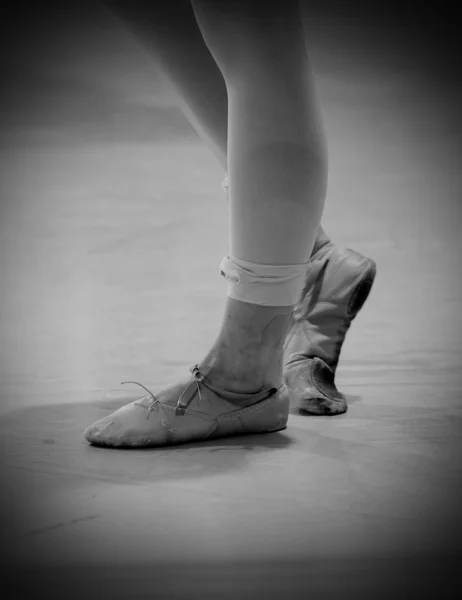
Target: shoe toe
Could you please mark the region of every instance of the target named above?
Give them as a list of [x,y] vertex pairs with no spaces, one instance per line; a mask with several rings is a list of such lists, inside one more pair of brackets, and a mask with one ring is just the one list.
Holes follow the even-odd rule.
[[305,413],[316,415],[332,416],[342,414],[347,411],[347,405],[346,400],[341,401],[337,399],[328,398],[320,396],[316,397],[310,397],[316,394],[316,391],[311,388],[307,388],[304,397],[299,399],[299,410]]
[[334,374],[331,368],[320,358],[315,357],[300,361],[286,370],[285,377],[292,403],[300,410],[311,414],[332,416],[342,414],[348,410],[345,396],[337,390],[334,380]]
[[83,435],[85,440],[92,444],[99,445],[107,444],[112,436],[111,433],[111,426],[113,423],[110,417],[106,417],[97,421],[85,429]]
[[126,405],[109,415],[95,422],[84,431],[84,438],[93,445],[116,446],[129,446],[136,445],[137,439],[143,431],[142,424],[140,427],[140,411],[137,411],[133,403]]

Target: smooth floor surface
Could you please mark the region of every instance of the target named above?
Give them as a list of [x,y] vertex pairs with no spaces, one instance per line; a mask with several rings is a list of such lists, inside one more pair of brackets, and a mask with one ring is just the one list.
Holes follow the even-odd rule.
[[[335,240],[376,259],[378,274],[371,295],[347,336],[337,376],[338,387],[348,395],[349,411],[338,418],[302,416],[293,408],[286,431],[163,449],[116,451],[91,447],[81,437],[86,425],[137,396],[137,389],[118,385],[123,380],[138,380],[155,391],[177,380],[205,354],[218,332],[226,289],[217,267],[227,248],[227,207],[220,189],[222,174],[212,156],[177,110],[168,104],[147,106],[146,96],[166,91],[137,89],[147,72],[121,86],[128,72],[123,70],[110,92],[119,101],[94,113],[98,89],[88,98],[78,85],[64,87],[58,101],[52,88],[42,115],[6,129],[1,160],[3,196],[0,244],[1,336],[0,360],[3,562],[20,597],[35,597],[31,589],[44,590],[52,598],[239,597],[315,598],[452,597],[448,586],[455,576],[462,547],[460,522],[462,417],[460,315],[461,298],[460,239],[460,139],[449,126],[452,104],[444,94],[422,97],[420,83],[404,72],[352,67],[320,71],[319,80],[331,150],[331,173],[324,225]],[[113,33],[129,50],[133,65],[149,60],[121,30]]]

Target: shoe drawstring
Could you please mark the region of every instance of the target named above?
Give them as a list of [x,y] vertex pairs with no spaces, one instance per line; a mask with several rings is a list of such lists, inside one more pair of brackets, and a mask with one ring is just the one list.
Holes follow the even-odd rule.
[[121,385],[128,384],[133,384],[137,385],[141,387],[149,393],[152,398],[151,404],[147,407],[141,403],[144,399],[144,398],[134,402],[135,405],[140,406],[148,409],[148,413],[147,418],[148,420],[152,411],[153,411],[157,404],[161,404],[159,400],[147,387],[140,383],[135,381],[127,381],[125,382],[121,382]]
[[190,370],[193,376],[192,380],[187,386],[180,396],[177,402],[175,414],[176,416],[180,416],[184,415],[187,407],[195,395],[194,384],[196,385],[200,400],[202,400],[202,397],[199,383],[203,381],[205,377],[201,374],[197,365],[190,368]]
[[[195,384],[196,385],[200,400],[202,400],[202,397],[199,383],[204,381],[204,375],[199,372],[198,364],[190,368],[193,378],[191,382],[189,383],[180,396],[177,402],[175,413],[176,416],[183,416],[187,407],[195,395],[195,389],[190,387]],[[148,410],[147,420],[152,412],[157,406],[163,407],[160,401],[147,387],[140,383],[135,381],[127,381],[125,382],[121,382],[122,385],[127,384],[134,384],[143,388],[151,396],[152,400],[148,407],[141,403],[144,399],[144,398],[134,402],[138,406],[149,409]]]

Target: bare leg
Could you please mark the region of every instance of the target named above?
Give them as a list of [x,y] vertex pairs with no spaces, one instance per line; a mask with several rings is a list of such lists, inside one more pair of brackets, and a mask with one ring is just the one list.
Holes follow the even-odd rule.
[[[228,171],[228,98],[225,81],[221,72],[204,41],[196,20],[193,9],[189,0],[173,0],[163,3],[140,1],[109,0],[105,3],[142,39],[146,47],[150,49],[159,72],[174,91],[177,101],[183,112],[199,135],[210,148],[226,174]],[[313,254],[321,247],[331,240],[320,225],[313,249]],[[321,118],[319,112],[316,120],[320,123]]]
[[[297,2],[292,1],[263,7],[257,2],[228,0],[223,2],[199,0],[192,3],[204,39],[225,80],[229,101],[228,124],[228,170],[230,182],[230,254],[240,259],[262,264],[283,265],[307,263],[312,252],[325,198],[327,162],[322,128],[320,124],[312,78],[305,46],[303,28]],[[203,362],[224,376],[230,365],[239,365],[227,385],[253,380],[256,390],[264,382],[280,383],[282,371],[282,348],[292,307],[284,306],[271,308],[228,299],[223,326],[216,344]],[[272,341],[266,342],[270,324]]]
[[[253,1],[193,2],[178,0],[163,3],[114,1],[106,2],[151,47],[158,68],[176,91],[182,107],[196,129],[212,150],[233,184],[230,215],[230,253],[238,258],[265,264],[307,263],[314,246],[325,195],[327,162],[324,134],[306,50],[303,26],[297,1],[292,0],[272,9]],[[283,345],[293,307],[244,306],[228,297],[222,329],[213,348],[201,363],[203,371],[213,370],[215,381],[237,391],[256,391],[266,382],[281,383]],[[321,229],[318,247],[329,239]]]

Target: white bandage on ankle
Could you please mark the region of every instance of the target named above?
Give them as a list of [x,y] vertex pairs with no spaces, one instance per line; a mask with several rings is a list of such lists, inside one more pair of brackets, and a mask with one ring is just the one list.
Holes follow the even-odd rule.
[[236,300],[266,306],[294,306],[299,300],[308,270],[309,264],[273,265],[260,264],[241,260],[231,256],[225,256],[220,265],[220,273],[229,281],[228,296]]

